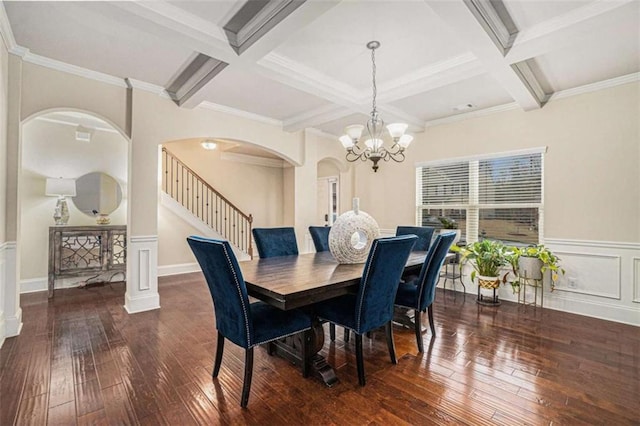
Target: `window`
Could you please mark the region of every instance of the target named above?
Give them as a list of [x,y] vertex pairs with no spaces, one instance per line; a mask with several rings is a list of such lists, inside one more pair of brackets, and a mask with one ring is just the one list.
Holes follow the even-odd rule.
[[417,196],[417,221],[419,225],[441,228],[440,216],[455,220],[462,231],[463,239],[470,242],[483,238],[499,240],[510,243],[537,244],[542,236],[543,192],[543,158],[544,149],[531,150],[425,163],[418,165],[416,174]]

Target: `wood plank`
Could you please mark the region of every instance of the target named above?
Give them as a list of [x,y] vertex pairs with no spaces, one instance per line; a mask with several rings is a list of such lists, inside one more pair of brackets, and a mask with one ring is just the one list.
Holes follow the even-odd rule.
[[[188,425],[209,422],[215,424],[476,424],[638,424],[639,401],[636,393],[640,377],[640,340],[635,327],[545,309],[527,310],[508,302],[491,309],[476,306],[472,298],[438,290],[434,312],[438,336],[432,340],[428,331],[424,336],[426,353],[418,354],[413,330],[394,327],[398,365],[390,364],[383,333],[377,332],[363,344],[367,382],[365,388],[358,386],[353,339],[344,343],[340,328],[336,342],[329,342],[327,330],[322,354],[336,367],[340,382],[330,389],[314,378],[304,379],[297,368],[281,358],[269,356],[262,346],[255,349],[253,384],[248,409],[239,408],[244,368],[244,350],[228,341],[219,377],[214,381],[211,376],[216,344],[215,322],[210,295],[200,273],[161,278],[162,310],[128,316],[122,309],[125,285],[101,288],[57,290],[53,301],[36,294],[21,295],[25,330],[20,336],[7,339],[0,351],[0,424],[95,424]],[[45,386],[45,370],[50,372],[49,385]]]

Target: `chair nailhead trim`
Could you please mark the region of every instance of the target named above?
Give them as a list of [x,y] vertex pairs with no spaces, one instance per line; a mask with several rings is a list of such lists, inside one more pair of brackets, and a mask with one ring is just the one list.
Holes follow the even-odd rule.
[[247,336],[247,344],[249,348],[255,345],[251,345],[251,333],[250,335],[248,316],[247,309],[243,299],[238,279],[235,269],[231,261],[225,245],[221,243],[216,243],[222,245],[227,261],[231,270],[233,274],[236,287],[242,306],[245,321],[245,325]]

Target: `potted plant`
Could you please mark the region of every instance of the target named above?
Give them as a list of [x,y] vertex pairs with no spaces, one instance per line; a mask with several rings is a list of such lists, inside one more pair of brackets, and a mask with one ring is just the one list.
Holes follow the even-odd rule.
[[499,287],[501,281],[505,283],[507,274],[506,272],[502,278],[500,277],[501,268],[508,264],[508,254],[507,247],[499,241],[485,239],[477,242],[471,243],[466,246],[461,248],[457,246],[452,247],[452,250],[457,251],[461,253],[461,264],[471,261],[474,269],[471,274],[472,282],[477,276],[479,286],[488,289],[495,289]]
[[[547,270],[551,271],[551,292],[555,287],[555,283],[558,278],[558,273],[564,274],[565,270],[559,266],[560,259],[550,250],[540,243],[539,245],[521,248],[513,247],[510,249],[511,253],[509,260],[515,274],[520,278],[536,280],[542,280],[544,274]],[[518,290],[515,285],[514,291]]]
[[456,236],[453,242],[454,246],[461,238],[461,230],[458,229],[458,223],[453,219],[447,217],[441,216],[443,217],[438,217],[438,219],[442,225],[442,229],[440,231],[441,234],[454,231],[456,232]]

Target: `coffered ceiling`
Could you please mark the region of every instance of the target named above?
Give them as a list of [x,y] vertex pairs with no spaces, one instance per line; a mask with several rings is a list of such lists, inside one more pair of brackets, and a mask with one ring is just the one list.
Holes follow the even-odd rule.
[[182,108],[206,107],[253,117],[282,125],[288,132],[310,127],[338,136],[346,124],[365,121],[371,108],[371,57],[365,46],[370,39],[382,42],[376,53],[379,111],[386,122],[401,120],[410,124],[410,130],[417,133],[431,124],[493,109],[520,108],[526,111],[540,109],[551,98],[640,79],[640,0],[565,1],[501,0],[391,0],[319,0],[187,1],[102,2],[4,2],[0,20],[12,52],[29,61],[52,67],[72,65],[73,72],[114,83],[120,82],[167,94]]

